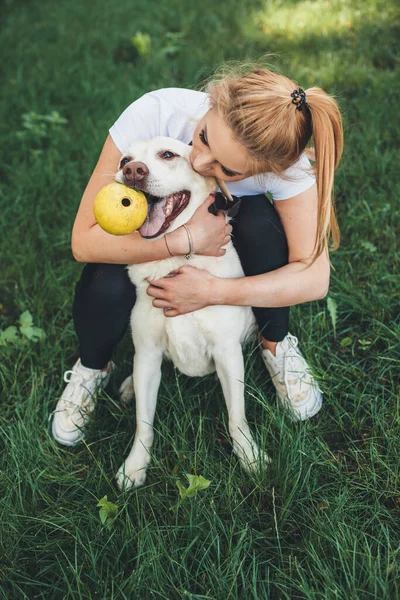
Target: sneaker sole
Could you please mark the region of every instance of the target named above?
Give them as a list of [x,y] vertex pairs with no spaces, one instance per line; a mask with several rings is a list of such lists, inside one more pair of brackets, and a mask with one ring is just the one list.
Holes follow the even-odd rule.
[[52,436],[55,441],[62,445],[71,447],[75,446],[80,443],[83,442],[84,438],[84,434],[79,431],[79,437],[74,439],[61,438],[56,430],[54,419],[52,421]]
[[[277,399],[280,403],[282,405],[287,409],[289,409],[293,416],[293,419],[297,421],[304,421],[315,416],[319,412],[321,408],[323,403],[323,399],[322,394],[318,397],[312,406],[310,410],[295,410],[292,404],[288,404],[280,399],[277,393]],[[301,407],[303,409],[306,407]]]

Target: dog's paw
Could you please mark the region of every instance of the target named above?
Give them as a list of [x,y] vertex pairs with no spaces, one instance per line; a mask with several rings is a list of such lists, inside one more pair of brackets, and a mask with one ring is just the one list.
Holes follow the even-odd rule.
[[234,446],[233,452],[238,458],[240,462],[242,468],[247,472],[257,472],[264,471],[262,470],[272,462],[270,458],[265,451],[260,450],[255,444],[248,444],[246,448],[240,447]]
[[120,490],[127,490],[131,488],[137,488],[143,485],[146,479],[147,467],[150,465],[151,459],[150,453],[151,443],[146,444],[144,439],[139,437],[140,438],[135,438],[135,442],[129,455],[119,469],[116,475],[117,484]]
[[128,469],[125,461],[118,470],[115,478],[117,483],[118,488],[122,491],[127,491],[132,488],[137,488],[145,484],[146,476],[147,472],[146,466],[140,469],[132,468]]
[[246,465],[243,465],[243,468],[249,472],[262,472],[264,468],[268,466],[272,461],[270,457],[268,456],[266,452],[262,451],[257,448],[255,452],[250,456],[248,462],[246,459]]
[[119,390],[121,401],[125,404],[126,404],[130,403],[134,395],[133,376],[131,375],[125,379],[121,385]]

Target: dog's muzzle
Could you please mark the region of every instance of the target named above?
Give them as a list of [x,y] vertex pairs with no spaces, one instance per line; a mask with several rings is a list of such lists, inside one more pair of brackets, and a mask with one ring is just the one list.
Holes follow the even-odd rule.
[[183,190],[164,197],[158,197],[145,193],[148,203],[148,213],[145,221],[138,231],[145,238],[154,238],[162,234],[167,231],[170,225],[186,207],[190,201],[191,193],[187,190]]

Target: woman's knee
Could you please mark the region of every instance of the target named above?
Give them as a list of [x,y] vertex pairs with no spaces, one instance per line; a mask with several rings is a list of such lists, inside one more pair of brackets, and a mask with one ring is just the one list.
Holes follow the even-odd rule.
[[242,198],[240,209],[233,225],[233,242],[238,253],[246,275],[253,275],[268,272],[283,266],[288,263],[288,249],[286,236],[277,211],[265,196],[246,197]]
[[234,224],[234,228],[237,234],[247,240],[252,240],[261,236],[267,232],[275,238],[283,238],[286,242],[286,236],[277,211],[264,194],[257,196],[247,196],[242,198],[240,208]]
[[136,297],[135,288],[129,278],[125,265],[101,264],[94,264],[92,263],[85,266],[81,277],[76,286],[76,297],[80,297],[92,302],[98,302],[118,305],[134,303]]

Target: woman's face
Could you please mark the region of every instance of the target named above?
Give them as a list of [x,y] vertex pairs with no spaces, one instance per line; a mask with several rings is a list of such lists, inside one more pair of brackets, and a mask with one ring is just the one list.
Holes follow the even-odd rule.
[[212,176],[228,182],[239,181],[249,176],[248,168],[248,154],[244,147],[234,139],[231,130],[218,115],[215,110],[210,109],[196,127],[193,137],[193,147],[190,157],[190,161],[195,171],[204,176]]

